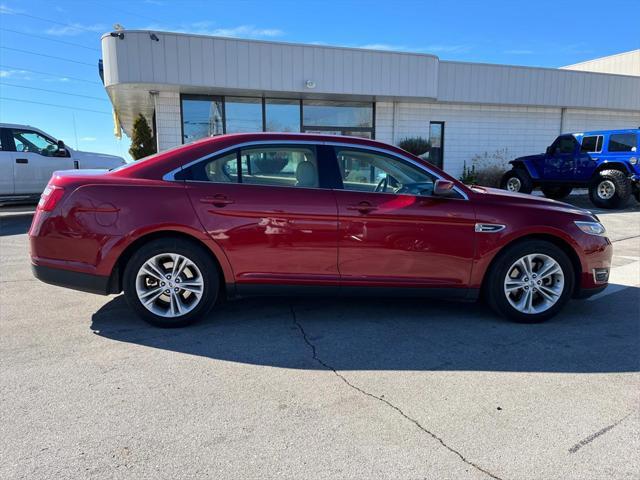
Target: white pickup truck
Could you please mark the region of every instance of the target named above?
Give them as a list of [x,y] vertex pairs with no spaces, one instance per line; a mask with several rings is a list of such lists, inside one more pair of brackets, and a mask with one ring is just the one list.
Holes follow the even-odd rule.
[[73,150],[58,140],[38,129],[30,126],[11,124],[0,124],[0,204],[33,199],[37,199],[51,177],[53,172],[59,170],[84,169],[108,169],[116,167],[125,163],[124,159],[117,156]]

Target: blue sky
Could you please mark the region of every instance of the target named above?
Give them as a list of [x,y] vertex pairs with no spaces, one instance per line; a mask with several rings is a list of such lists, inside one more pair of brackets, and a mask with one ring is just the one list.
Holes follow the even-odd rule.
[[97,73],[97,62],[100,57],[100,36],[118,23],[129,29],[145,28],[236,37],[434,53],[442,59],[552,67],[557,67],[597,57],[640,48],[640,0],[580,1],[454,1],[315,1],[179,1],[158,0],[62,1],[0,0],[0,121],[34,125],[63,140],[72,147],[126,156],[130,141],[125,136],[121,142],[114,138],[110,104]]

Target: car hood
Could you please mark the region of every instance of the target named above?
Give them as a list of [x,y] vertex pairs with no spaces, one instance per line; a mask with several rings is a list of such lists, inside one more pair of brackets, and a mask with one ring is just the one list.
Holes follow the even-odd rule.
[[509,163],[513,163],[515,161],[533,161],[543,159],[545,156],[545,154],[542,153],[538,154],[523,156],[519,157]]
[[516,207],[528,207],[544,209],[553,209],[551,210],[577,215],[594,217],[594,214],[588,210],[563,202],[543,197],[534,196],[534,195],[511,192],[499,189],[486,187],[477,187],[475,186],[471,189],[476,193],[482,195],[486,201],[492,201],[502,205],[506,204],[510,204]]
[[103,162],[105,167],[108,165],[112,167],[124,164],[127,162],[121,157],[113,155],[97,153],[93,152],[79,151],[74,151],[74,155],[79,159],[91,160]]

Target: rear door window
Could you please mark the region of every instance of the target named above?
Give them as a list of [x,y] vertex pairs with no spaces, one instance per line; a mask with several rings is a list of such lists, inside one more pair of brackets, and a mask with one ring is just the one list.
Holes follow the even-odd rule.
[[599,135],[592,136],[587,136],[583,137],[583,140],[581,146],[581,152],[586,153],[594,153],[601,152],[602,148],[603,136]]
[[241,182],[247,184],[311,188],[319,188],[318,164],[315,147],[311,146],[285,146],[281,147],[259,146],[240,150]]
[[633,152],[637,151],[637,134],[633,133],[622,133],[618,134],[611,134],[609,138],[609,146],[608,148],[609,152]]

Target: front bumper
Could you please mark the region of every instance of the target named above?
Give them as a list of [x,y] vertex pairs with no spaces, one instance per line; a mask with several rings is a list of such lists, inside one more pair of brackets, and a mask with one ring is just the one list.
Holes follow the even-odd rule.
[[90,293],[105,295],[110,293],[110,276],[102,276],[39,265],[32,264],[32,272],[36,278],[46,283],[54,285]]

